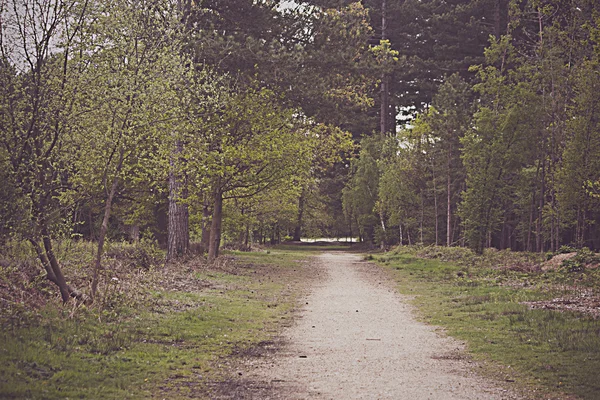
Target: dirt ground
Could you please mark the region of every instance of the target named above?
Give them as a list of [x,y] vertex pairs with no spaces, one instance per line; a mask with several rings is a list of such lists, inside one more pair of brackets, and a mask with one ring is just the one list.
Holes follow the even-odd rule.
[[295,323],[284,331],[281,338],[275,342],[264,343],[261,350],[241,357],[242,364],[237,371],[236,378],[224,383],[211,397],[223,399],[429,399],[518,399],[516,395],[475,374],[476,365],[464,355],[463,345],[415,319],[406,298],[396,293],[390,280],[381,269],[361,260],[359,256],[346,253],[331,253],[319,256],[315,271],[322,279],[315,280]]

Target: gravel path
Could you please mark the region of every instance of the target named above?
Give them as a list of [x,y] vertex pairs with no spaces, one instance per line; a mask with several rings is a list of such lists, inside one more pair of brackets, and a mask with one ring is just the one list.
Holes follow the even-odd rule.
[[306,304],[294,326],[283,332],[285,347],[268,360],[250,365],[243,373],[245,382],[254,382],[252,393],[238,394],[237,398],[278,399],[494,399],[516,398],[471,372],[474,366],[463,358],[461,343],[436,333],[433,328],[415,320],[405,298],[395,293],[389,280],[380,269],[362,261],[355,255],[344,253],[320,255],[323,278],[306,299]]

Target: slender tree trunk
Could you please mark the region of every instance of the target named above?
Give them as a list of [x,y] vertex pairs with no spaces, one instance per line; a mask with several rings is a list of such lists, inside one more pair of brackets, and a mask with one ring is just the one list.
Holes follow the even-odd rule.
[[462,233],[460,230],[460,223],[459,218],[454,218],[454,220],[452,230],[452,235],[451,237],[453,242],[453,239],[456,235],[459,239],[457,240],[460,240],[460,234]]
[[447,247],[450,247],[452,243],[451,206],[451,158],[452,146],[451,144],[447,154],[447,222],[446,243]]
[[532,197],[532,202],[530,207],[529,220],[527,236],[526,250],[527,252],[531,252],[532,251],[531,244],[532,233],[534,220],[534,212],[536,203],[535,192],[535,185],[533,186]]
[[251,250],[250,245],[251,240],[250,237],[251,233],[249,224],[247,222],[246,226],[245,243],[245,248],[249,251]]
[[298,214],[295,228],[294,229],[294,233],[293,240],[296,241],[300,241],[301,239],[301,230],[303,219],[303,215],[305,204],[306,191],[307,190],[303,189],[298,202]]
[[53,250],[52,243],[50,236],[45,227],[44,226],[42,233],[43,241],[45,252],[51,267],[54,273],[55,279],[60,291],[63,302],[67,302],[69,299],[71,294],[71,290],[68,285],[57,260]]
[[[44,268],[47,274],[47,279],[54,283],[58,286],[59,285],[56,276],[52,267],[45,252],[40,245],[33,237],[29,237],[28,239],[34,249]],[[59,289],[60,291],[60,286]],[[62,296],[62,291],[61,294]]]
[[183,150],[183,145],[181,141],[177,139],[171,160],[171,170],[169,174],[169,195],[167,252],[167,262],[170,262],[188,253],[189,249],[189,215],[188,206],[185,202],[188,194],[185,174],[177,170],[180,168],[178,161]]
[[402,246],[403,244],[403,234],[402,225],[403,224],[399,223],[399,245]]
[[130,240],[134,243],[136,244],[139,243],[140,237],[140,226],[139,224],[135,224],[130,226]]
[[[47,274],[47,279],[56,285],[59,289],[63,302],[67,302],[70,297],[85,301],[89,299],[83,293],[67,284],[59,264],[54,254],[50,237],[44,240],[44,250],[37,241],[32,236],[27,239],[31,243]],[[58,273],[58,277],[55,272],[56,270]]]
[[[105,203],[103,220],[99,234],[97,249],[92,281],[91,292],[92,301],[94,301],[96,296],[99,278],[99,273],[101,269],[101,261],[103,253],[106,234],[108,230],[109,219],[111,212],[112,204],[118,185],[118,179],[115,175]],[[123,156],[123,151],[121,151],[121,161]],[[120,165],[117,172],[120,168]]]
[[545,189],[545,154],[543,155],[541,176],[539,201],[538,210],[538,214],[536,222],[536,250],[540,253],[544,251],[544,244],[542,228],[542,222],[544,205]]
[[420,230],[420,236],[421,244],[423,244],[424,243],[423,236],[424,215],[424,202],[423,195],[421,192],[421,211]]
[[435,245],[437,246],[439,243],[439,220],[438,203],[437,192],[436,181],[435,168],[433,158],[431,159],[432,171],[432,177],[434,200],[435,223]]
[[[389,111],[389,79],[387,75],[383,72],[381,79],[381,98],[380,121],[380,133],[383,139],[386,135],[389,129],[387,122]],[[382,40],[387,40],[387,21],[386,19],[387,15],[386,4],[386,0],[382,0]]]
[[222,212],[223,202],[223,195],[221,189],[217,183],[214,193],[214,200],[212,221],[210,231],[210,241],[208,253],[208,257],[209,263],[213,261],[218,257],[221,237]]
[[203,253],[208,252],[210,245],[210,225],[211,217],[210,198],[206,192],[203,193],[203,203],[202,226],[201,251]]
[[381,245],[381,249],[385,249],[386,245],[386,228],[384,216],[383,212],[379,212],[380,219],[380,223],[382,228],[382,237],[380,247]]

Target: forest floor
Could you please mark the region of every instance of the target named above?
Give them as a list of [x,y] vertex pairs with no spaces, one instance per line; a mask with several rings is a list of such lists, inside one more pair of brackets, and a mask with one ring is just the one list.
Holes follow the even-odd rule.
[[[178,264],[163,266],[161,253],[143,246],[113,245],[107,255],[99,300],[92,307],[77,303],[62,304],[55,288],[40,276],[34,255],[17,246],[0,254],[0,398],[177,399],[551,399],[600,399],[600,383],[596,377],[600,366],[600,269],[582,259],[598,260],[585,252],[565,263],[532,254],[491,251],[480,257],[460,248],[397,248],[390,252],[363,256],[349,252],[347,246],[327,244],[285,245],[250,253],[229,252],[210,265],[198,256]],[[92,263],[91,243],[67,243],[57,248],[66,274],[76,287],[86,287]]]

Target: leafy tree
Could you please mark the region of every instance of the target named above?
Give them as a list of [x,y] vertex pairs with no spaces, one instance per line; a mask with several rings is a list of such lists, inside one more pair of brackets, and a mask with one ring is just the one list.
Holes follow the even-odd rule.
[[234,94],[223,110],[221,116],[213,121],[206,133],[207,152],[201,161],[212,192],[213,210],[208,257],[214,260],[218,255],[221,238],[221,226],[223,215],[223,200],[229,199],[251,197],[269,188],[292,182],[295,175],[307,169],[308,156],[310,147],[305,145],[309,137],[294,119],[293,111],[282,108],[276,96],[270,90],[249,88],[244,92]]
[[575,100],[572,111],[572,117],[568,123],[568,138],[564,152],[558,176],[559,200],[562,213],[562,219],[567,227],[574,227],[575,231],[573,242],[580,247],[586,246],[594,247],[592,239],[591,230],[599,230],[595,225],[600,211],[600,204],[597,197],[592,196],[586,183],[597,181],[599,177],[600,165],[600,129],[597,106],[600,100],[598,82],[599,73],[598,60],[583,62],[575,74]]
[[376,212],[376,206],[378,199],[378,190],[380,174],[379,168],[377,160],[379,159],[381,150],[381,140],[377,138],[363,138],[361,142],[361,147],[358,157],[352,163],[352,174],[350,179],[343,191],[342,198],[344,211],[348,221],[358,228],[359,234],[361,239],[370,243],[374,243],[376,239],[375,235],[380,219]]
[[[469,85],[456,74],[452,74],[440,87],[433,99],[433,103],[421,120],[426,125],[428,146],[427,153],[430,157],[429,163],[432,167],[433,181],[435,186],[436,173],[440,173],[440,178],[445,175],[444,182],[440,182],[440,186],[445,186],[446,196],[446,245],[450,246],[454,241],[452,217],[459,198],[456,194],[463,189],[465,174],[464,169],[460,158],[461,150],[460,140],[470,127],[472,103],[472,96]],[[438,242],[438,223],[436,222],[436,243]],[[436,221],[438,212],[436,206]]]
[[[105,240],[114,201],[118,195],[134,185],[146,181],[154,181],[162,176],[161,171],[166,170],[164,161],[165,149],[160,144],[173,142],[166,132],[176,132],[179,115],[176,92],[177,85],[186,72],[180,54],[175,27],[177,22],[165,18],[173,12],[170,4],[154,1],[146,3],[124,1],[97,4],[91,12],[93,21],[82,37],[79,59],[75,60],[79,69],[84,71],[78,84],[75,110],[81,117],[74,132],[71,149],[76,156],[71,161],[75,168],[71,181],[75,195],[97,199],[104,197],[104,209],[92,282],[92,298],[96,293]],[[89,53],[87,49],[100,49]]]
[[[322,232],[327,230],[334,223],[331,219],[333,214],[340,208],[333,204],[338,199],[342,188],[338,186],[335,192],[325,190],[328,184],[332,184],[336,174],[332,174],[336,165],[340,165],[346,156],[354,147],[350,134],[334,126],[307,121],[306,127],[313,139],[310,143],[310,168],[306,170],[303,176],[299,176],[297,184],[301,189],[297,202],[297,216],[294,228],[293,239],[298,242],[301,238],[302,228],[306,219],[304,212],[309,211],[307,217],[314,218],[317,213],[320,221],[318,230]],[[325,211],[329,207],[331,212]],[[317,228],[313,222],[313,227]]]
[[[237,88],[232,91],[243,91],[260,81],[260,86],[281,94],[279,101],[287,108],[300,109],[302,114],[315,122],[359,131],[364,126],[363,113],[372,103],[370,96],[371,83],[370,68],[371,57],[368,52],[368,39],[370,32],[366,10],[358,2],[336,10],[324,9],[300,5],[294,8],[277,6],[277,2],[270,3],[239,0],[231,4],[222,2],[204,1],[189,9],[186,21],[190,37],[188,45],[195,61],[210,65],[236,79]],[[214,201],[207,200],[207,191],[215,184],[211,181],[200,184],[204,193],[205,213],[213,206]],[[203,242],[208,235],[208,229],[204,229]],[[208,214],[202,220],[208,221]]]
[[492,234],[500,227],[504,210],[510,197],[517,173],[532,159],[531,152],[535,152],[535,135],[530,134],[538,129],[537,121],[541,112],[541,105],[536,93],[536,82],[531,77],[530,70],[526,64],[520,69],[510,69],[506,66],[516,61],[515,51],[510,42],[510,37],[506,36],[499,41],[494,41],[486,53],[488,66],[476,68],[482,82],[474,87],[481,95],[482,102],[474,118],[474,128],[463,137],[463,159],[467,173],[466,188],[460,208],[466,239],[470,247],[479,252],[491,245]]
[[405,242],[412,244],[411,233],[419,229],[419,220],[417,216],[422,214],[421,189],[421,181],[417,177],[421,175],[419,166],[418,153],[412,142],[400,137],[390,140],[393,150],[393,156],[381,161],[381,177],[379,183],[378,194],[380,206],[388,217],[389,224],[398,227],[398,242],[401,246]]
[[23,1],[6,1],[0,4],[0,50],[1,54],[0,135],[4,165],[8,166],[6,183],[15,185],[7,191],[16,194],[15,203],[24,214],[15,229],[32,244],[46,272],[47,278],[58,286],[64,303],[72,296],[81,297],[81,293],[68,284],[54,252],[52,238],[63,216],[61,205],[58,199],[65,187],[65,174],[69,170],[63,159],[65,135],[69,132],[73,120],[71,82],[77,79],[79,71],[70,67],[69,62],[75,41],[87,14],[87,2],[27,0]]

